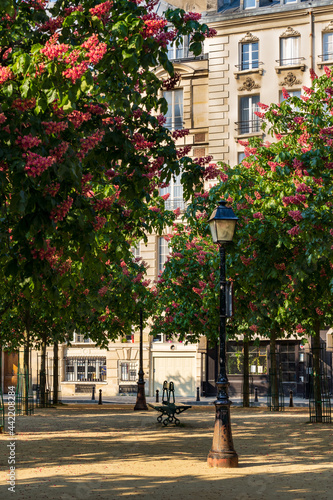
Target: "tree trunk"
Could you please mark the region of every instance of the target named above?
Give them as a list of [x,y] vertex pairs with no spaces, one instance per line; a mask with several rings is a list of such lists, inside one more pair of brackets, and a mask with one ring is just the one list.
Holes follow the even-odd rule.
[[321,384],[320,361],[320,357],[321,352],[320,345],[320,323],[321,322],[317,321],[314,326],[314,336],[312,339],[313,366],[313,395],[315,403],[316,422],[322,422],[322,403]]
[[40,380],[40,397],[41,407],[45,408],[46,404],[46,349],[47,345],[46,341],[46,337],[44,334],[43,336],[41,354],[41,359]]
[[243,346],[244,350],[243,363],[243,407],[249,407],[250,405],[249,390],[249,343],[247,338],[245,334],[244,337]]
[[53,404],[58,404],[58,365],[59,361],[58,352],[58,343],[56,342],[54,343],[54,347],[53,354],[54,352],[53,361]]
[[271,400],[271,406],[273,411],[279,411],[279,396],[278,375],[278,371],[276,355],[276,331],[272,330],[270,338],[270,378]]
[[29,330],[26,330],[25,335],[24,353],[23,364],[23,373],[21,374],[22,380],[22,408],[23,412],[27,415],[29,414],[29,372],[30,367],[29,363],[30,345],[30,337]]

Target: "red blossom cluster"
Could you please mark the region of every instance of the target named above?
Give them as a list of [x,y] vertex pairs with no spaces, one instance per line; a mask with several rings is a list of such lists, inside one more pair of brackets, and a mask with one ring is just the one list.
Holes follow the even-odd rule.
[[182,148],[179,148],[177,151],[177,158],[179,159],[185,156],[191,151],[192,147],[191,145],[188,145]]
[[253,217],[254,219],[258,219],[262,221],[264,219],[264,215],[260,212],[257,212],[253,214]]
[[56,208],[51,211],[50,218],[55,222],[61,221],[65,218],[69,211],[73,203],[73,199],[69,195],[66,200],[59,204]]
[[143,150],[148,149],[154,146],[155,146],[156,143],[152,141],[147,141],[142,134],[138,133],[135,133],[131,142],[134,143],[134,146],[136,150]]
[[60,16],[59,17],[52,19],[50,19],[45,23],[38,26],[38,30],[44,32],[50,31],[51,33],[55,33],[55,31],[59,29],[62,25],[64,18]]
[[143,30],[142,35],[144,38],[152,37],[158,35],[161,31],[167,25],[167,21],[163,19],[159,19],[158,20],[157,15],[155,19],[147,19],[148,16],[143,16],[145,26]]
[[43,54],[50,60],[58,59],[61,56],[66,53],[69,49],[69,45],[67,44],[61,44],[57,43],[59,36],[58,34],[54,34],[46,43],[45,46],[39,51]]
[[8,80],[12,79],[14,76],[14,75],[10,68],[3,66],[0,65],[0,85],[7,81]]
[[56,160],[54,156],[43,157],[30,151],[26,154],[23,154],[23,157],[26,158],[26,164],[24,169],[29,177],[35,177],[39,176],[53,164],[54,164]]
[[53,156],[59,161],[61,160],[68,149],[69,145],[71,144],[67,143],[69,142],[63,141],[57,147],[52,150],[50,150],[50,154]]
[[97,216],[96,215],[95,220],[92,224],[95,231],[101,230],[100,229],[104,226],[107,221],[107,218],[102,216]]
[[299,234],[300,230],[300,229],[299,225],[297,225],[295,226],[286,232],[292,236],[297,236]]
[[87,70],[89,65],[88,66],[88,62],[84,61],[73,67],[69,68],[62,72],[63,76],[66,78],[70,79],[73,84],[75,84],[76,80],[80,79]]
[[111,10],[113,5],[113,2],[108,0],[106,2],[98,4],[96,7],[89,9],[90,14],[97,17],[101,20],[107,16]]
[[98,35],[94,34],[85,41],[81,46],[82,48],[87,50],[86,58],[88,59],[89,63],[94,64],[96,65],[104,56],[107,50],[107,44],[103,42],[99,43]]
[[296,192],[299,193],[303,192],[308,193],[312,193],[312,188],[304,183],[300,183],[296,188]]
[[174,130],[172,133],[172,137],[176,140],[180,138],[182,138],[188,135],[189,133],[189,129],[177,129],[179,130]]
[[294,211],[289,211],[288,214],[295,222],[298,222],[302,220],[303,218],[302,213],[298,210]]
[[103,210],[108,212],[110,211],[115,200],[115,195],[112,195],[114,196],[103,198],[105,199],[100,200],[96,200],[94,204],[94,207],[96,211],[101,211]]
[[34,108],[36,105],[36,99],[34,98],[26,99],[16,98],[12,103],[11,107],[20,111],[26,111],[26,110]]
[[3,124],[7,119],[7,117],[3,114],[5,113],[0,113],[0,124]]
[[201,14],[199,13],[192,12],[188,12],[184,14],[183,19],[185,23],[192,20],[195,21],[199,21],[201,18]]
[[82,12],[83,10],[83,6],[81,5],[77,6],[74,6],[66,8],[64,10],[65,17],[68,17],[72,12],[77,11]]
[[44,188],[44,190],[43,195],[45,196],[48,194],[53,197],[55,197],[58,192],[60,188],[60,183],[54,182]]
[[[84,108],[88,109],[86,110],[92,114],[99,115],[101,115],[105,113],[105,109],[102,105],[96,104],[85,104]],[[121,124],[123,120],[123,117],[119,117],[117,116],[112,119],[117,123]]]
[[306,196],[304,195],[298,194],[298,195],[283,197],[282,200],[284,205],[286,206],[291,204],[298,205],[299,205],[306,202]]
[[68,128],[68,122],[61,122],[47,121],[49,122],[44,121],[42,124],[44,128],[46,135],[59,134],[63,131]]
[[88,112],[86,113],[77,110],[73,110],[68,116],[69,121],[73,124],[75,129],[79,128],[85,121],[89,121],[91,118],[91,113]]
[[36,147],[40,145],[42,141],[37,137],[31,135],[33,134],[28,134],[28,135],[21,137],[23,136],[18,136],[16,143],[19,147],[26,151],[32,147]]
[[91,150],[100,142],[101,142],[105,134],[105,130],[98,129],[95,133],[88,137],[80,140],[81,146],[81,148],[78,154],[78,158],[82,160],[86,155]]
[[180,81],[181,77],[180,73],[175,73],[174,76],[167,79],[162,82],[164,90],[172,90]]

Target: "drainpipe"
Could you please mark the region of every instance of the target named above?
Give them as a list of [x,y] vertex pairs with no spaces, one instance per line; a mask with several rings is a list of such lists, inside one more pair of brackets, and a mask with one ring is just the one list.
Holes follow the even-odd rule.
[[314,69],[314,44],[315,40],[314,35],[314,18],[313,11],[311,10],[309,11],[308,12],[309,16],[310,28],[310,67],[313,71]]

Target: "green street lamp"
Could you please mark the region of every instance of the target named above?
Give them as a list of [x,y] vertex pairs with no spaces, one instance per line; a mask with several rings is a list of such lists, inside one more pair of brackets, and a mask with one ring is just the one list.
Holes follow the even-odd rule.
[[220,346],[219,353],[220,368],[216,384],[217,388],[217,400],[214,402],[216,410],[213,441],[211,450],[208,455],[207,462],[210,467],[233,468],[238,466],[238,456],[233,447],[230,416],[230,407],[231,403],[228,397],[228,388],[229,384],[226,369],[226,319],[227,315],[226,298],[227,285],[225,271],[225,244],[232,241],[236,225],[238,219],[231,208],[226,207],[226,201],[221,200],[209,219],[209,223],[213,241],[219,245],[220,255],[220,323],[219,342]]

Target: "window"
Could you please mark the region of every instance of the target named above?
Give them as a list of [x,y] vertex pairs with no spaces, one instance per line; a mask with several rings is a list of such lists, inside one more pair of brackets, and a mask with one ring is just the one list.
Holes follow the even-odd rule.
[[238,155],[238,164],[240,164],[241,163],[244,158],[245,160],[245,152],[239,152]]
[[178,88],[177,90],[167,91],[164,92],[164,96],[167,102],[168,106],[168,110],[165,116],[166,120],[166,124],[165,125],[168,129],[172,130],[181,129],[183,128],[183,90]]
[[163,334],[161,333],[157,334],[155,334],[153,338],[153,342],[163,342]]
[[256,6],[256,0],[244,0],[244,9],[246,9],[255,8]]
[[259,67],[258,48],[258,42],[253,42],[251,43],[242,43],[241,46],[241,70],[245,70],[254,69]]
[[165,200],[164,205],[167,210],[173,210],[179,208],[184,211],[185,207],[185,203],[183,197],[183,187],[181,183],[181,173],[178,175],[174,177],[176,178],[171,178],[171,180],[168,187],[160,188],[160,196],[168,194],[171,196]]
[[158,269],[159,273],[162,273],[164,268],[165,263],[169,254],[169,247],[168,243],[165,239],[164,237],[160,237],[158,241]]
[[[267,374],[267,351],[265,346],[257,347],[249,345],[249,371],[250,375],[260,374]],[[234,345],[228,343],[227,362],[227,370],[228,374],[243,374],[244,370],[244,350],[242,345]]]
[[131,246],[131,251],[133,255],[134,258],[139,258],[140,256],[140,242],[135,243],[137,244]]
[[65,358],[65,381],[80,382],[94,381],[98,382],[106,380],[106,358],[71,357]]
[[299,2],[297,1],[299,0],[284,0],[285,5],[286,4]]
[[[300,98],[301,96],[301,90],[297,90],[291,91],[287,90],[288,94],[292,97],[292,96],[296,96]],[[283,96],[283,94],[281,90],[280,95],[279,101],[280,103],[284,101],[286,99]]]
[[137,362],[123,361],[124,362],[120,362],[120,377],[119,377],[121,381],[130,381],[134,382],[137,380],[138,366]]
[[239,115],[240,117],[240,122],[238,122],[239,130],[239,134],[243,134],[254,133],[259,132],[260,128],[260,119],[255,115],[255,111],[259,111],[258,104],[260,99],[259,95],[254,95],[252,96],[245,96],[240,98],[240,111]]
[[74,330],[73,337],[73,342],[76,343],[91,343],[92,341],[91,339],[84,334],[79,333],[75,331]]
[[173,59],[181,59],[189,57],[191,54],[189,51],[189,37],[188,35],[183,37],[182,42],[182,43],[178,45],[174,42],[168,42],[168,58],[172,60]]
[[288,66],[297,64],[300,62],[299,53],[299,43],[300,37],[296,36],[291,37],[286,37],[280,38],[280,66]]
[[280,345],[279,360],[282,373],[282,382],[296,382],[296,368],[295,349],[295,345],[291,343],[284,345]]
[[332,60],[333,58],[333,32],[331,33],[324,33],[323,36],[323,61]]

